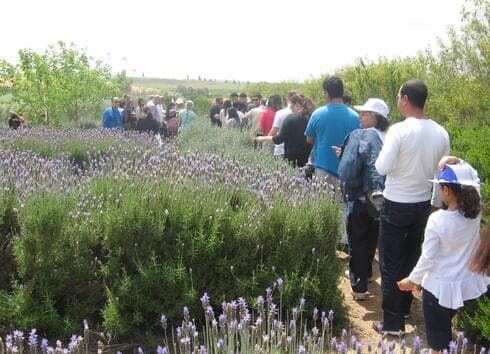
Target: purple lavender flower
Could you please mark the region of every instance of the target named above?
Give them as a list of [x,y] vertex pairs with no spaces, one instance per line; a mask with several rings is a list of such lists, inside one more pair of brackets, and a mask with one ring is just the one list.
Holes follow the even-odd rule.
[[83,321],[83,323],[84,331],[88,331],[89,329],[88,322],[85,318]]
[[205,346],[206,345],[200,345],[200,347],[198,353],[201,354],[208,354],[207,350]]
[[295,319],[291,319],[290,321],[290,325],[289,326],[292,332],[293,331],[296,329],[296,321]]
[[142,348],[140,347],[137,348],[138,354],[143,354],[144,353]]
[[183,311],[184,320],[187,322],[189,321],[190,317],[190,315],[189,310],[187,306],[184,306]]
[[28,344],[29,348],[34,349],[36,348],[38,344],[37,341],[37,337],[38,337],[36,333],[36,329],[32,329],[29,335],[28,342]]
[[328,314],[328,318],[330,322],[332,322],[334,317],[334,311],[332,310],[330,310]]
[[279,291],[282,291],[284,283],[282,278],[278,278],[276,282],[277,282],[277,286]]
[[315,307],[313,310],[313,320],[316,321],[317,321],[318,317],[318,312],[319,312],[318,308]]
[[455,341],[451,341],[449,344],[450,353],[456,353],[457,351],[457,343]]
[[42,353],[46,353],[47,352],[48,344],[48,340],[44,338],[41,341],[41,351]]
[[292,310],[292,315],[294,320],[297,320],[298,316],[298,308],[296,307],[295,306]]
[[304,308],[305,303],[305,299],[302,297],[299,302],[299,309],[301,312]]
[[421,340],[419,336],[415,336],[413,340],[413,350],[416,352],[420,352],[421,342]]
[[157,354],[167,354],[169,353],[167,348],[166,346],[162,347],[160,346],[161,345],[157,346]]
[[210,304],[209,298],[207,294],[208,293],[204,293],[200,300],[201,300],[202,305],[204,309],[208,309],[207,308]]
[[370,354],[372,350],[372,340],[368,340],[367,345],[367,349]]
[[161,325],[164,330],[166,330],[167,326],[167,320],[165,315],[163,314],[162,313],[160,320]]
[[486,349],[485,347],[481,347],[480,354],[485,354],[486,352],[487,354]]
[[224,348],[224,341],[221,337],[220,340],[219,338],[216,345],[218,350],[218,351],[222,352]]
[[269,286],[266,290],[266,296],[267,302],[271,302],[272,300],[272,290]]

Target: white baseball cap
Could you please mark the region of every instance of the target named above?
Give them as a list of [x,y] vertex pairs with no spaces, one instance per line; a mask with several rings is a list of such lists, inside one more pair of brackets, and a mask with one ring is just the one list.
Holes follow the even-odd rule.
[[447,164],[442,171],[438,175],[436,179],[430,180],[431,182],[455,184],[472,186],[478,188],[480,187],[480,180],[478,176],[476,171],[467,163],[457,164],[453,165]]
[[364,105],[353,106],[358,111],[362,111],[378,113],[379,114],[385,118],[387,118],[387,117],[389,113],[389,109],[387,105],[382,99],[376,98],[369,98]]

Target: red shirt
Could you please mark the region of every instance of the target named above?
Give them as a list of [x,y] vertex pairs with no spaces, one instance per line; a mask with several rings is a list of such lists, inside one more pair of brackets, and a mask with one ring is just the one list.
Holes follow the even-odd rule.
[[268,135],[273,125],[275,115],[275,111],[271,108],[265,108],[267,109],[260,113],[259,120],[259,126],[262,130],[264,135]]

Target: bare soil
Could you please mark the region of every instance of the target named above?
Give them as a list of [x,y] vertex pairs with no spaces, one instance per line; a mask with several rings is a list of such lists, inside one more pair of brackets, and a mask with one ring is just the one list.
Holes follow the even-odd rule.
[[[378,263],[375,261],[373,265],[374,281],[368,284],[368,295],[366,300],[362,301],[354,300],[349,280],[346,276],[342,276],[339,285],[344,297],[344,303],[348,312],[348,316],[350,328],[350,332],[358,338],[363,343],[367,343],[370,339],[375,344],[379,340],[380,336],[373,328],[373,324],[382,320],[381,300],[380,275]],[[410,317],[406,322],[404,340],[405,338],[409,351],[412,346],[413,339],[417,334],[421,339],[421,347],[427,347],[426,341],[425,330],[420,294],[416,293],[415,298],[412,305]],[[348,268],[348,255],[342,252],[337,252],[338,257],[343,261],[346,270]],[[399,338],[389,336],[386,340],[390,342],[394,340],[398,342]]]

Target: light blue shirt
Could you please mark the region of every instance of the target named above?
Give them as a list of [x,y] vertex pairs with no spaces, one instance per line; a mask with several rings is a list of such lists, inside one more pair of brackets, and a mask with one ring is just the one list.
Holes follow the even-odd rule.
[[190,110],[184,109],[179,112],[180,121],[180,125],[182,129],[184,129],[188,127],[191,124],[192,120],[196,118],[196,113]]
[[337,146],[341,146],[346,136],[352,131],[359,128],[359,116],[355,111],[343,104],[334,103],[330,103],[315,110],[309,121],[305,131],[305,136],[315,138],[315,143],[313,149],[314,156],[313,167],[324,170],[333,175],[338,177],[339,160],[332,148],[333,145]]

